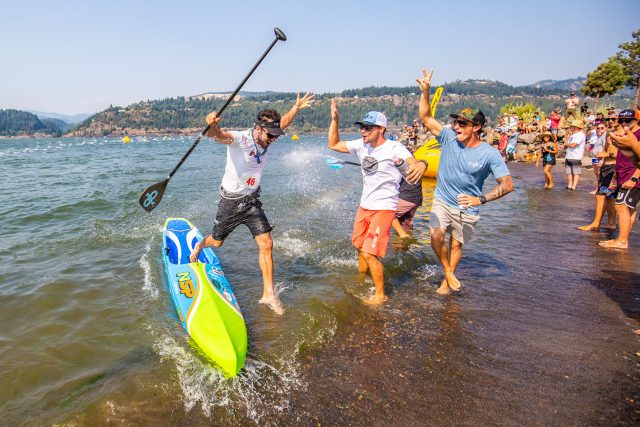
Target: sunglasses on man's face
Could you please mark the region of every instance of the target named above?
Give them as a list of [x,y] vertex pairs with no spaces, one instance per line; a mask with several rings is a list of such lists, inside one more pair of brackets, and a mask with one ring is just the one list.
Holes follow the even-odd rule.
[[471,122],[464,120],[455,120],[454,123],[454,125],[458,125],[460,128],[464,128],[472,124]]
[[262,128],[266,135],[268,140],[273,140],[277,139],[280,135],[273,135],[268,132],[265,128]]
[[359,125],[359,128],[362,132],[363,130],[368,132],[372,130],[378,126],[372,125]]
[[622,125],[629,124],[630,124],[635,120],[633,119],[618,119],[618,123]]
[[597,130],[605,130],[605,127],[603,126],[599,126],[598,125]]

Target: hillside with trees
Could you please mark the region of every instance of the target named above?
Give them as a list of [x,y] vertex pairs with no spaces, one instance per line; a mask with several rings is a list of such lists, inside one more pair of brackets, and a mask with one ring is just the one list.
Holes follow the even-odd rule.
[[53,119],[39,119],[37,115],[24,111],[9,109],[6,110],[0,109],[0,136],[10,137],[29,136],[37,135],[40,136],[61,136],[63,132],[69,129],[69,125],[61,120]]
[[[204,96],[168,98],[160,100],[139,102],[125,107],[113,106],[87,119],[70,132],[68,136],[98,136],[128,134],[137,135],[169,133],[196,133],[205,127],[204,118],[208,113],[221,107],[226,97],[218,95],[208,99]],[[300,112],[289,131],[296,132],[316,132],[325,130],[329,122],[330,100],[337,97],[341,115],[341,126],[348,129],[368,111],[373,110],[383,111],[387,115],[391,129],[411,122],[417,117],[418,101],[418,89],[414,86],[402,87],[370,87],[346,90],[339,93],[316,94],[317,103],[314,107]],[[528,86],[514,87],[500,82],[485,80],[470,80],[444,83],[444,91],[437,112],[437,119],[446,120],[449,114],[466,107],[482,109],[490,120],[494,120],[501,107],[508,103],[517,104],[532,102],[547,113],[557,105],[561,105],[573,87],[565,81],[562,89]],[[253,124],[258,111],[265,108],[273,108],[282,113],[291,108],[296,98],[296,93],[276,92],[259,93],[241,93],[241,97],[231,104],[223,114],[223,126],[230,128],[246,128]],[[620,96],[611,96],[607,98],[609,105],[623,106],[629,102]]]

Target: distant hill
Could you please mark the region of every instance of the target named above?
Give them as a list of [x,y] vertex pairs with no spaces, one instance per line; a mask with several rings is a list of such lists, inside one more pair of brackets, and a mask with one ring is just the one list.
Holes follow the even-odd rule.
[[57,130],[63,133],[66,132],[74,126],[74,125],[63,120],[58,119],[54,118],[40,118],[41,122],[47,126],[48,128]]
[[34,114],[24,111],[10,109],[4,110],[0,110],[0,136],[26,136],[39,135],[61,136],[63,132],[67,131],[70,125],[57,119],[49,119],[41,120]]
[[[127,133],[137,135],[169,133],[197,133],[205,126],[204,119],[209,112],[219,109],[230,94],[223,92],[213,92],[192,96],[140,102],[124,107],[111,107],[85,120],[67,134],[71,136],[98,136]],[[419,99],[417,86],[401,87],[369,87],[316,95],[317,103],[313,108],[300,111],[289,132],[310,132],[326,130],[329,120],[330,99],[338,98],[342,127],[354,129],[353,123],[370,110],[382,111],[387,115],[391,128],[398,128],[416,119]],[[574,87],[568,82],[538,82],[539,88],[534,85],[514,87],[498,81],[476,79],[464,81],[459,80],[443,84],[444,92],[437,110],[436,118],[446,121],[450,113],[457,112],[464,107],[481,108],[491,122],[495,119],[501,107],[508,103],[522,103],[531,102],[546,113],[562,102]],[[284,114],[291,107],[297,94],[289,92],[245,92],[230,105],[223,115],[223,126],[236,129],[249,127],[253,124],[259,110],[271,107]],[[607,103],[620,107],[627,105],[629,100],[619,97],[607,97]],[[580,79],[573,79],[575,85]]]
[[28,110],[28,112],[35,114],[41,119],[56,119],[72,125],[81,122],[91,116],[93,114],[86,114],[66,115],[57,113],[41,112]]
[[551,90],[570,91],[574,91],[578,92],[579,90],[584,84],[586,80],[586,77],[577,77],[577,78],[561,80],[543,80],[532,84],[527,86],[537,88]]

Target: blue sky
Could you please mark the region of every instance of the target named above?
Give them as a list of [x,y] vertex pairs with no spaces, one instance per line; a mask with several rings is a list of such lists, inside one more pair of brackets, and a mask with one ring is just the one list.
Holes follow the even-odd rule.
[[273,26],[282,28],[289,40],[278,44],[243,89],[247,90],[302,91],[327,92],[373,85],[412,86],[422,67],[435,67],[434,83],[471,78],[485,78],[519,86],[544,79],[564,79],[585,75],[616,52],[619,43],[631,40],[631,32],[640,28],[640,0],[583,1],[541,0],[534,2],[502,1],[339,1],[201,1],[197,0],[167,1],[45,1],[1,0],[0,5],[0,107],[71,114],[97,112],[111,105],[127,105],[135,101],[234,89],[273,39]]

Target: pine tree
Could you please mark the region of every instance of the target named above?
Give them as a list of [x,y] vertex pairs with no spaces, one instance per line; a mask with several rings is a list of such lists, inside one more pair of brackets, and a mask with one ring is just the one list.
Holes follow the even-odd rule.
[[593,71],[587,74],[587,79],[580,91],[586,96],[595,97],[595,103],[593,108],[594,112],[597,108],[600,97],[616,93],[619,89],[623,88],[629,77],[626,73],[624,67],[616,57],[612,57],[606,62],[601,64]]
[[625,43],[619,45],[620,50],[616,56],[625,69],[625,71],[628,76],[627,85],[636,89],[634,99],[634,108],[639,108],[640,88],[640,29],[632,33],[632,41]]

